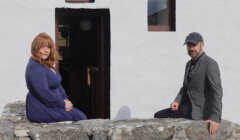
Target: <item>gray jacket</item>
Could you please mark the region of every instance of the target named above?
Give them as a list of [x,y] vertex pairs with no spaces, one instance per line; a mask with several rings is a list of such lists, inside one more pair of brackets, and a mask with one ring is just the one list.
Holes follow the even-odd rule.
[[192,118],[196,120],[204,119],[205,120],[212,120],[220,123],[222,111],[222,94],[223,96],[219,68],[217,62],[208,56],[204,53],[198,60],[194,69],[192,72],[192,75],[189,81],[188,81],[187,77],[191,62],[192,61],[188,61],[186,65],[185,74],[184,78],[183,85],[175,100],[181,104],[181,102],[185,99],[186,95],[187,94],[188,94],[192,105]]

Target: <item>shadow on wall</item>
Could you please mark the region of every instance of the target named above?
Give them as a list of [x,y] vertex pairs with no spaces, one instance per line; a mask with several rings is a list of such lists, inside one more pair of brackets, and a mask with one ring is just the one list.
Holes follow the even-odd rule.
[[119,110],[116,116],[115,116],[113,120],[118,120],[127,119],[131,118],[131,111],[129,107],[127,106],[122,106]]

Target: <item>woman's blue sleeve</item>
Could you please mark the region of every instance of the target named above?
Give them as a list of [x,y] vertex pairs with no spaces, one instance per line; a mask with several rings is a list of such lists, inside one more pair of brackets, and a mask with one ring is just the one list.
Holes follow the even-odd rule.
[[46,73],[45,73],[43,68],[36,64],[30,66],[27,72],[27,82],[31,82],[28,84],[30,84],[33,91],[32,95],[33,94],[39,98],[42,101],[49,107],[58,107],[65,108],[65,102],[62,100],[51,91],[48,86],[48,82],[47,78]]
[[64,99],[68,99],[68,96],[67,96],[65,91],[63,87],[62,86],[61,84],[59,88],[59,89],[63,99],[66,100]]

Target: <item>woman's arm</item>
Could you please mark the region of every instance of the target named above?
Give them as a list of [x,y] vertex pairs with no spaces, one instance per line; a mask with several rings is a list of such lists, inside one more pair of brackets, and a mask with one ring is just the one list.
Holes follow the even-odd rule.
[[61,99],[49,89],[48,84],[48,80],[46,75],[45,70],[44,68],[37,64],[33,64],[28,67],[26,74],[27,81],[30,86],[30,87],[32,91],[32,95],[33,94],[36,96],[49,107],[58,107],[65,108],[65,104],[63,100],[59,100]]
[[62,96],[63,100],[68,99],[68,96],[67,96],[65,91],[61,84],[60,83],[59,90]]

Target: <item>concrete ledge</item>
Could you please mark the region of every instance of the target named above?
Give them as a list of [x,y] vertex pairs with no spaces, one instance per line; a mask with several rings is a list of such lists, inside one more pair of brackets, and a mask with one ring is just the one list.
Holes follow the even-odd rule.
[[222,122],[218,134],[214,135],[209,135],[207,127],[209,127],[201,121],[195,121],[184,119],[133,119],[114,121],[102,119],[97,119],[74,122],[68,121],[69,122],[49,123],[32,123],[27,120],[25,114],[25,109],[24,102],[15,102],[6,105],[3,112],[1,119],[0,128],[0,140],[61,140],[59,139],[66,140],[166,140],[170,139],[175,140],[209,140],[213,139],[222,140],[240,140],[240,126],[234,123],[224,120]]

